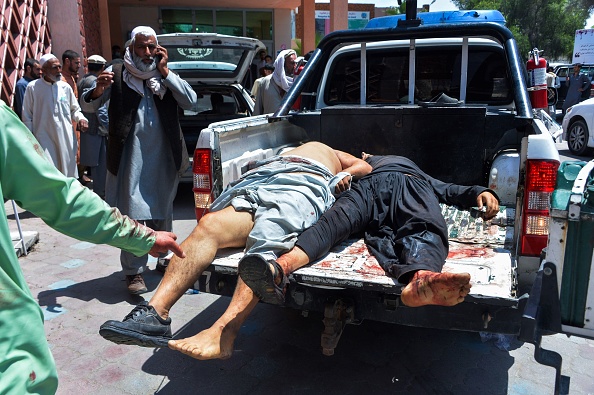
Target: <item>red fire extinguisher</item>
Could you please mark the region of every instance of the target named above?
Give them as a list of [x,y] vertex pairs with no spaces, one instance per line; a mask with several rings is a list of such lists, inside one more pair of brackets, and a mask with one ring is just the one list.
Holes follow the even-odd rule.
[[547,63],[545,58],[539,56],[540,51],[535,47],[530,53],[530,58],[527,63],[527,68],[529,79],[529,85],[528,89],[531,102],[533,108],[538,109],[542,108],[546,109],[548,106],[547,90],[546,75],[546,69]]
[[[301,72],[307,62],[302,58],[296,65],[294,74],[293,79],[294,77],[294,81]],[[293,110],[300,110],[301,102],[301,96],[299,96],[296,100],[292,107]]]

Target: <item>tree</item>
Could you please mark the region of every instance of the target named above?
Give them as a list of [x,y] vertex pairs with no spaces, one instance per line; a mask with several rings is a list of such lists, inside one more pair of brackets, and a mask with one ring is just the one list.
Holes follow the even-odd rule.
[[585,23],[594,7],[594,0],[558,0],[554,1],[546,0],[451,0],[459,9],[476,10],[495,9],[501,11],[505,18],[507,27],[514,33],[521,54],[527,57],[530,50],[535,47],[544,50],[544,56],[549,59],[572,58],[575,30],[585,28]]
[[388,7],[385,12],[386,15],[396,15],[405,14],[406,12],[406,1],[404,1],[396,7],[392,6]]

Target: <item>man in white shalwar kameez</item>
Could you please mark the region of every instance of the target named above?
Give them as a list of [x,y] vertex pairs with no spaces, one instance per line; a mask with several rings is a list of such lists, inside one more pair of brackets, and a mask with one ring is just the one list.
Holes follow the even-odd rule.
[[[167,68],[167,49],[159,45],[154,30],[146,26],[139,26],[132,31],[130,44],[126,49],[123,65],[117,64],[103,72],[97,77],[96,84],[82,93],[81,104],[85,112],[95,112],[109,100],[109,129],[107,153],[107,170],[105,200],[111,205],[119,208],[122,213],[156,230],[172,230],[173,204],[180,176],[189,166],[187,151],[179,123],[179,109],[195,109],[197,105],[197,95],[190,85]],[[123,271],[126,277],[129,293],[136,294],[148,292],[141,273],[147,269],[148,255],[138,257],[122,251],[120,258]]]
[[47,158],[55,165],[58,170],[68,177],[78,177],[76,160],[77,146],[77,140],[72,127],[72,121],[76,122],[81,130],[85,130],[88,126],[88,121],[82,113],[80,107],[72,89],[69,85],[61,80],[61,65],[59,59],[51,54],[45,54],[40,60],[43,76],[29,84],[26,89],[23,101],[22,120],[39,142]]
[[293,84],[293,79],[296,63],[296,52],[291,49],[281,51],[274,62],[274,69],[273,73],[260,79],[259,87],[255,95],[255,100],[254,115],[260,115],[274,112],[279,108],[285,94]]

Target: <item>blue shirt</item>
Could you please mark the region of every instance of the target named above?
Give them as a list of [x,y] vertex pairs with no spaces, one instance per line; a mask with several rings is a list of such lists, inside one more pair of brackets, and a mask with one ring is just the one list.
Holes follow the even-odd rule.
[[14,105],[13,105],[15,113],[22,119],[21,115],[23,106],[23,99],[27,85],[33,80],[24,76],[15,84],[15,90]]

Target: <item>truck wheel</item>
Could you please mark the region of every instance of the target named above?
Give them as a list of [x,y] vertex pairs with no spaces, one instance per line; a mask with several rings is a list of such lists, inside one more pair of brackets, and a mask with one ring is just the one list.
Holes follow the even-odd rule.
[[581,120],[578,120],[571,124],[567,136],[568,147],[571,152],[576,155],[581,156],[585,156],[591,154],[593,150],[589,147],[587,147],[589,136],[588,128],[585,122]]

